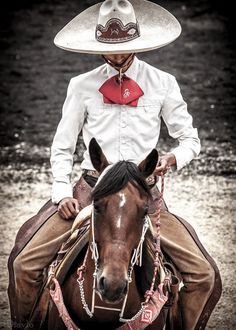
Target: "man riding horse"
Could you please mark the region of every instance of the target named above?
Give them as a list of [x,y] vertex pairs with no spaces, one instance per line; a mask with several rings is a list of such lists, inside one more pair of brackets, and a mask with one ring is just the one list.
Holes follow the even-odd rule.
[[[89,141],[95,136],[110,164],[123,160],[128,160],[138,164],[157,145],[162,117],[166,125],[170,136],[177,140],[179,145],[161,157],[154,171],[152,185],[156,182],[157,176],[164,174],[170,169],[178,171],[200,153],[200,144],[197,131],[192,125],[192,118],[188,111],[175,78],[171,75],[156,68],[138,59],[137,53],[156,49],[166,45],[175,40],[181,33],[180,24],[173,15],[160,6],[148,1],[141,0],[106,0],[90,7],[77,16],[58,33],[55,39],[55,44],[62,49],[82,53],[102,55],[106,63],[89,72],[77,76],[71,79],[62,111],[62,118],[58,126],[51,149],[51,161],[53,177],[52,199],[24,228],[24,234],[19,233],[13,250],[9,259],[10,278],[9,293],[13,328],[24,328],[29,320],[30,314],[42,287],[43,273],[55,256],[61,245],[68,239],[73,221],[80,209],[88,204],[91,191],[99,175],[91,163],[88,150]],[[183,286],[180,291],[184,329],[204,329],[209,318],[221,294],[221,282],[218,268],[203,247],[189,224],[170,213],[166,208],[161,213],[161,244],[183,277]],[[80,131],[86,147],[81,165],[82,175],[77,185],[84,184],[88,187],[79,198],[73,191],[71,180],[73,156]],[[154,222],[157,215],[155,210],[149,210],[150,217]]]

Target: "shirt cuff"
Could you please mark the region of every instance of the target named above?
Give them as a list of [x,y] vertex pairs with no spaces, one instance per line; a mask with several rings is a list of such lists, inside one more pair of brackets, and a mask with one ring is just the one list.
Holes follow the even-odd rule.
[[179,171],[180,170],[185,166],[191,162],[191,161],[196,155],[192,150],[184,148],[185,147],[179,146],[169,151],[175,156],[176,160],[176,166],[172,166],[171,169]]
[[63,198],[69,197],[73,197],[73,191],[71,183],[67,183],[59,181],[54,181],[52,187],[52,201],[54,204],[58,204]]

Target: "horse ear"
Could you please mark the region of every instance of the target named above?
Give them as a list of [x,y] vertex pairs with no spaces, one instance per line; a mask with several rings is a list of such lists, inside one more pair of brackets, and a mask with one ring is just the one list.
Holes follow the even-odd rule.
[[109,164],[101,148],[97,142],[98,141],[94,138],[93,137],[90,141],[89,146],[89,152],[91,161],[95,169],[100,173],[106,168]]
[[140,163],[138,167],[140,171],[144,176],[145,178],[152,174],[154,171],[156,167],[158,160],[158,153],[156,149],[153,149],[144,160]]

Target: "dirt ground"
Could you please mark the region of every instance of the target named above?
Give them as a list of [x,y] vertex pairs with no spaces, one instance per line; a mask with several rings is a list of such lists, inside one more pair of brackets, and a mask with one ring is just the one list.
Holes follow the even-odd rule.
[[[202,148],[200,156],[179,173],[171,173],[165,178],[165,198],[171,211],[187,219],[194,227],[204,245],[217,263],[222,275],[223,293],[206,329],[236,330],[235,227],[235,173],[236,165],[235,131],[236,97],[235,93],[236,69],[235,44],[232,8],[226,6],[219,1],[195,0],[181,1],[157,1],[176,16],[182,24],[183,31],[181,36],[177,41],[161,50],[140,54],[140,58],[145,60],[149,63],[175,75],[179,83],[184,97],[194,118],[194,126],[198,127]],[[7,283],[6,263],[17,231],[21,225],[41,207],[50,197],[51,176],[49,163],[50,147],[61,113],[61,109],[69,80],[73,76],[91,69],[102,63],[100,57],[74,54],[57,49],[53,44],[54,35],[82,9],[96,2],[91,0],[83,1],[73,0],[66,2],[62,0],[29,1],[25,0],[15,5],[9,2],[0,15],[0,46],[1,50],[0,63],[0,110],[0,153],[1,157],[0,194],[1,199],[0,238],[0,256],[2,271],[0,277],[0,329],[9,329],[9,311],[6,293]],[[163,125],[158,148],[161,153],[168,151],[174,144]],[[80,138],[75,159],[74,178],[78,175],[83,145]]]

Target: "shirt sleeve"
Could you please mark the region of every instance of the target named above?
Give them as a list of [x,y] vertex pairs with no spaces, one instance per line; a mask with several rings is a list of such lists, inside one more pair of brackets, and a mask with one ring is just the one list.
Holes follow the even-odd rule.
[[53,177],[52,194],[52,203],[59,203],[64,197],[72,197],[73,193],[71,181],[71,176],[73,165],[73,157],[75,150],[78,137],[83,125],[85,114],[85,108],[82,96],[76,93],[73,86],[73,78],[69,84],[65,101],[62,110],[62,117],[57,128],[53,141],[51,149],[51,157],[50,159]]
[[178,140],[178,146],[170,151],[176,156],[176,169],[179,170],[189,163],[189,162],[199,154],[201,148],[197,130],[196,128],[193,128],[192,121],[193,123],[192,117],[187,110],[187,104],[183,99],[178,85],[176,80],[172,75],[170,87],[167,93],[163,104],[162,111],[162,116],[164,121],[166,125],[170,136]]

